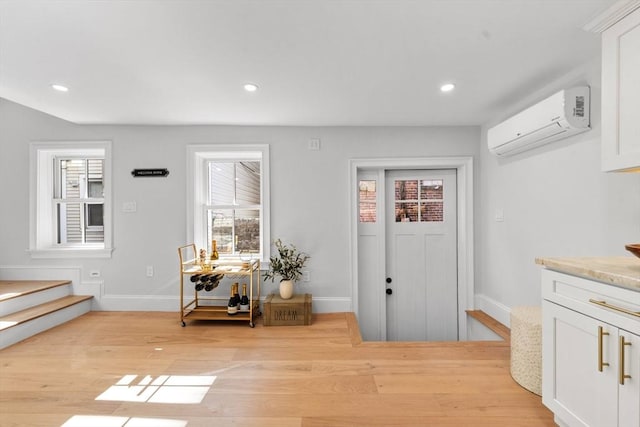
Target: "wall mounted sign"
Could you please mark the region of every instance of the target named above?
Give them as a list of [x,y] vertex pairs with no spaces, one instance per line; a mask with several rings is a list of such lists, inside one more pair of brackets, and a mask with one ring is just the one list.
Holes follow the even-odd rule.
[[151,169],[135,169],[131,171],[132,177],[168,177],[169,173],[168,169],[164,168],[155,168]]

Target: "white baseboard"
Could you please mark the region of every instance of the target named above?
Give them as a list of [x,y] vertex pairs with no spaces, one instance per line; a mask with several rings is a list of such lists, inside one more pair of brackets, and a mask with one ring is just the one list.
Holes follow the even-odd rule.
[[474,299],[475,305],[475,309],[483,311],[504,325],[510,328],[510,315],[511,309],[507,306],[485,295],[481,294],[476,294]]
[[[71,280],[74,295],[90,295],[94,297],[92,301],[92,309],[99,311],[172,311],[179,312],[180,308],[179,295],[122,295],[105,293],[106,289],[102,280],[92,280],[82,281],[82,268],[74,266],[0,266],[0,280]],[[351,297],[314,297],[312,302],[313,312],[319,313],[340,312],[348,312],[353,310]],[[303,288],[299,292],[311,292]],[[260,299],[264,300],[266,294]]]
[[75,284],[80,283],[81,275],[81,267],[73,266],[37,266],[27,265],[25,266],[0,266],[0,279],[5,280],[68,280]]
[[317,297],[313,296],[312,299],[312,309],[314,313],[348,312],[353,311],[352,306],[352,302],[350,297]]
[[[94,310],[103,311],[172,311],[179,312],[180,308],[179,297],[175,296],[122,295],[111,295],[107,294],[102,296],[99,300],[94,301]],[[346,312],[352,311],[351,304],[351,298],[347,297],[312,297],[312,309],[314,313]],[[262,296],[261,299],[263,302],[266,296]]]

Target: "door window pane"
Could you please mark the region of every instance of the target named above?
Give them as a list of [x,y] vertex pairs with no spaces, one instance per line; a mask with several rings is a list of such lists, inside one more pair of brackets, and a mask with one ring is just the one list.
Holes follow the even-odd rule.
[[426,222],[443,222],[443,202],[422,202],[421,207],[421,221]]
[[395,210],[396,222],[418,222],[418,202],[395,202]]
[[443,222],[443,180],[397,180],[395,183],[395,212],[396,222]]
[[376,208],[376,180],[361,180],[359,183],[359,221],[362,223],[375,223],[377,219]]
[[418,200],[418,180],[396,180],[395,183],[395,201],[412,200]]
[[432,200],[436,199],[443,200],[443,180],[422,180],[421,183],[420,194],[421,192],[421,199],[428,200]]

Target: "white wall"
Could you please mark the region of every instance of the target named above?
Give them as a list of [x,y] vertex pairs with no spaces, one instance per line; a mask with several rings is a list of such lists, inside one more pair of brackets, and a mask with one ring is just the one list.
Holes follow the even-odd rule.
[[[539,267],[533,263],[538,256],[576,256],[627,255],[624,244],[640,241],[640,174],[600,173],[600,102],[599,61],[594,62],[522,99],[482,129],[475,127],[357,127],[349,128],[315,127],[149,126],[78,126],[0,99],[0,263],[0,277],[15,278],[28,273],[24,267],[38,268],[38,273],[79,268],[82,283],[73,285],[77,292],[93,293],[100,297],[96,308],[115,310],[178,310],[177,247],[185,243],[186,230],[185,209],[186,144],[200,143],[269,143],[271,148],[272,237],[290,241],[311,254],[311,282],[298,290],[314,294],[314,311],[346,310],[350,309],[348,158],[472,155],[475,159],[476,306],[508,324],[509,307],[540,304]],[[32,140],[88,140],[112,139],[114,162],[114,252],[111,260],[31,260],[28,254],[28,143]],[[486,150],[486,128],[564,87],[586,83],[592,87],[592,131],[506,159],[497,159]],[[169,178],[131,178],[132,168],[165,167],[171,171]],[[124,201],[137,201],[137,213],[122,213],[120,209]],[[307,140],[321,138],[321,151],[307,151]],[[505,222],[494,221],[495,209],[504,209]],[[155,277],[145,277],[145,265],[155,266]],[[101,270],[101,279],[89,278],[90,270]],[[276,287],[268,281],[265,294]]]
[[[600,78],[599,61],[593,61],[517,103],[501,117],[483,127],[480,161],[480,193],[476,247],[476,305],[508,325],[508,308],[520,305],[539,305],[541,300],[540,283],[540,267],[534,264],[535,257],[558,256],[631,255],[623,249],[626,243],[640,242],[640,174],[600,173]],[[563,88],[586,83],[591,86],[592,130],[529,152],[503,159],[491,155],[486,148],[486,129],[494,124]],[[496,222],[494,218],[496,209],[504,209],[504,222]]]
[[[348,158],[432,156],[478,156],[480,135],[478,127],[366,127],[333,128],[295,127],[172,126],[100,126],[74,125],[5,100],[0,100],[0,174],[2,205],[0,213],[0,278],[25,274],[24,266],[41,267],[72,266],[81,268],[82,283],[74,288],[98,294],[97,308],[112,310],[178,310],[178,266],[177,247],[186,243],[185,195],[186,177],[186,145],[201,143],[269,143],[271,152],[271,236],[291,242],[312,255],[309,266],[311,282],[300,287],[298,291],[314,293],[314,311],[342,311],[350,309],[350,296]],[[111,260],[31,260],[28,254],[28,143],[32,140],[91,140],[113,140],[114,251]],[[132,178],[130,172],[133,168],[169,168],[169,178]],[[309,151],[306,144],[310,138],[321,138],[321,151]],[[122,202],[136,201],[137,213],[121,213]],[[146,265],[154,265],[154,278],[146,278]],[[88,276],[90,270],[100,270],[102,277],[96,280]],[[275,288],[274,284],[267,282],[266,293]]]

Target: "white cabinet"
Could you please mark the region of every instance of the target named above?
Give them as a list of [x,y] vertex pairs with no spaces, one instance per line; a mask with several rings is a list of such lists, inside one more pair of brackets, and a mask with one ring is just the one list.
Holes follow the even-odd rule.
[[543,270],[543,403],[554,413],[556,422],[561,426],[624,427],[640,427],[640,318],[602,306],[591,301],[603,302],[610,307],[615,307],[634,312],[640,304],[640,293],[556,272]]
[[602,170],[607,171],[620,171],[634,169],[640,170],[640,103],[640,8],[633,12],[602,32]]

